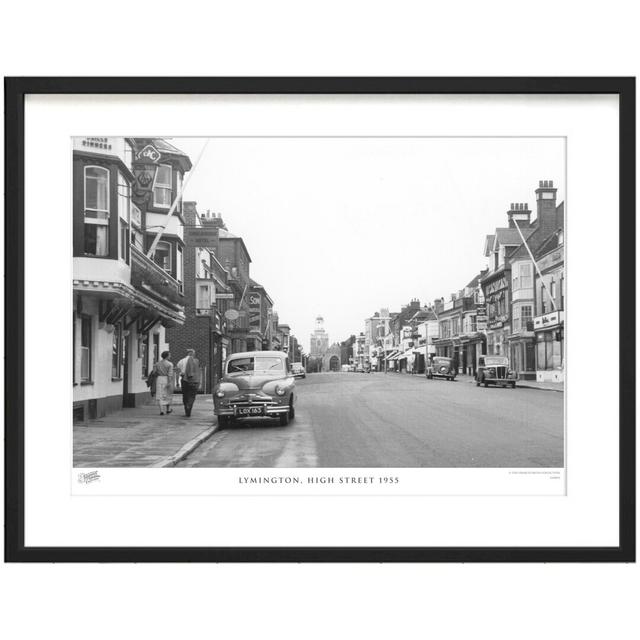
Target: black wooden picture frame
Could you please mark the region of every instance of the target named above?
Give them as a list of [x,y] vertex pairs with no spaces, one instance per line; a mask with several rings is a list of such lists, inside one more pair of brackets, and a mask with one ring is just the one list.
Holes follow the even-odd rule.
[[[26,78],[5,78],[5,507],[5,561],[13,562],[635,562],[635,123],[635,78],[614,77],[472,77],[442,78],[416,77],[358,78],[340,77],[184,78],[121,77],[34,77]],[[221,547],[25,547],[25,501],[24,378],[25,312],[24,269],[25,243],[24,222],[25,186],[25,96],[31,94],[359,94],[363,96],[377,94],[616,94],[619,99],[619,184],[620,252],[620,327],[619,516],[620,544],[609,547]]]

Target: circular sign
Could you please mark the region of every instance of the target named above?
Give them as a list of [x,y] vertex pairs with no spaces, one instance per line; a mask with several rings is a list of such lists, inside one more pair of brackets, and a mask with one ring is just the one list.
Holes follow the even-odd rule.
[[224,314],[226,319],[231,320],[236,320],[239,316],[239,312],[235,309],[228,309]]

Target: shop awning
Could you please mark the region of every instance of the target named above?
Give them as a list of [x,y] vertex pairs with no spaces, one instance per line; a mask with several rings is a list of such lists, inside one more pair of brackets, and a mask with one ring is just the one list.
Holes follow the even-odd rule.
[[409,359],[409,358],[413,360],[414,356],[413,352],[413,348],[410,349],[400,354],[397,358],[398,360],[403,359]]
[[397,358],[401,353],[400,351],[396,350],[394,350],[391,354],[386,357],[385,360],[389,361],[397,359]]
[[413,349],[413,353],[416,354],[422,354],[420,355],[426,356],[426,349],[427,349],[426,345],[418,347],[417,347]]

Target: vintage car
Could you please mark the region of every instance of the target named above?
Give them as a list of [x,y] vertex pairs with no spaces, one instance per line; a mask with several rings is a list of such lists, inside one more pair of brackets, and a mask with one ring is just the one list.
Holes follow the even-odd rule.
[[255,351],[251,352],[235,353],[229,356],[224,364],[223,377],[213,391],[214,401],[214,411],[220,427],[231,426],[237,419],[253,417],[273,417],[279,419],[280,425],[285,426],[295,417],[295,382],[285,353],[277,351]]
[[306,371],[303,365],[299,362],[291,363],[291,371],[294,378],[306,378]]
[[427,378],[432,379],[437,377],[446,379],[450,381],[454,380],[457,374],[457,370],[453,359],[446,357],[436,356],[427,364],[426,373]]
[[475,378],[477,387],[483,384],[486,388],[489,384],[516,387],[517,374],[509,366],[509,361],[507,356],[493,356],[485,355],[479,357],[478,367]]

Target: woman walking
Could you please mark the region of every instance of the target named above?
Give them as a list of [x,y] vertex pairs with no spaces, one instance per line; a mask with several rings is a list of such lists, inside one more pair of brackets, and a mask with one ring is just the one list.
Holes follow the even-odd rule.
[[160,415],[164,415],[166,406],[166,414],[172,413],[171,406],[173,391],[173,365],[170,361],[170,351],[165,351],[161,353],[162,360],[154,365],[154,369],[157,375],[156,382],[156,396],[160,410]]

